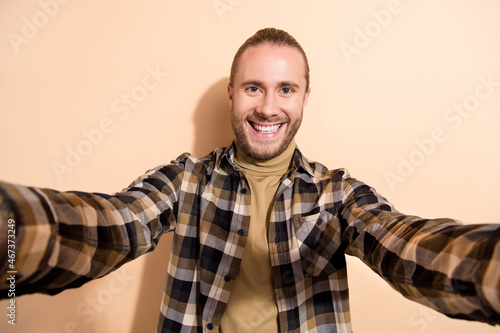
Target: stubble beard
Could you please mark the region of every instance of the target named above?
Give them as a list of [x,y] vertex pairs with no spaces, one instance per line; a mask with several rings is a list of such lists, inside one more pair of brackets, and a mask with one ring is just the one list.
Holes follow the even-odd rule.
[[300,118],[292,122],[287,116],[286,119],[274,117],[275,118],[264,119],[254,115],[250,120],[262,123],[272,123],[281,122],[287,124],[288,130],[284,138],[279,138],[277,141],[267,142],[260,140],[257,142],[251,142],[249,136],[247,136],[243,126],[249,119],[238,118],[235,114],[233,110],[231,110],[232,127],[237,140],[242,149],[251,157],[258,160],[269,160],[282,154],[286,150],[296,134],[301,124],[303,111],[302,109]]

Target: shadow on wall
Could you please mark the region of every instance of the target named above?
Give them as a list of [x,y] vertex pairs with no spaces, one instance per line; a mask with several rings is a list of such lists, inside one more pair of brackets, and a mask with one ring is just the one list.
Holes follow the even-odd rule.
[[[212,84],[201,97],[193,114],[194,132],[194,144],[191,153],[197,157],[202,157],[218,147],[230,145],[234,137],[230,119],[230,109],[227,94],[227,85],[229,78],[225,77]],[[144,257],[145,261],[133,325],[131,332],[138,333],[154,331],[156,326],[161,304],[166,277],[167,269],[171,248],[173,233],[164,235],[156,250]]]
[[192,154],[197,157],[202,157],[218,147],[226,147],[231,144],[234,137],[231,125],[230,109],[228,101],[227,89],[227,85],[229,81],[229,77],[225,77],[212,84],[202,96],[199,101],[193,116],[193,122],[195,126],[195,137]]

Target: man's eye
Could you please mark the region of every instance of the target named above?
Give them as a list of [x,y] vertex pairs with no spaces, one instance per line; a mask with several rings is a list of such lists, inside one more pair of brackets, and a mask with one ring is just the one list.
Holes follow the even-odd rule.
[[253,86],[246,88],[247,91],[253,93],[254,93],[258,92],[258,88],[254,86]]
[[293,90],[291,88],[285,87],[281,89],[282,93],[285,94],[289,94],[293,92]]

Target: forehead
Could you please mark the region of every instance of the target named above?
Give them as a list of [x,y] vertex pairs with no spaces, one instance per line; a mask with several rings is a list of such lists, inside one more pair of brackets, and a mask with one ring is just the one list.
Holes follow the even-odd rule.
[[296,81],[302,85],[305,85],[305,61],[300,51],[293,47],[289,46],[280,46],[267,43],[249,47],[242,55],[239,61],[237,71],[235,75],[235,81],[241,81],[249,79],[264,80],[291,80]]

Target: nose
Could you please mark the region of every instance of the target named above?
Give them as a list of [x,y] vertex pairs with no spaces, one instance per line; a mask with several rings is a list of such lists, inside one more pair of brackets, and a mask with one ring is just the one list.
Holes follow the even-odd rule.
[[261,102],[256,109],[256,113],[262,117],[265,118],[270,118],[279,114],[279,107],[277,98],[274,94],[270,93],[267,93],[263,95]]

